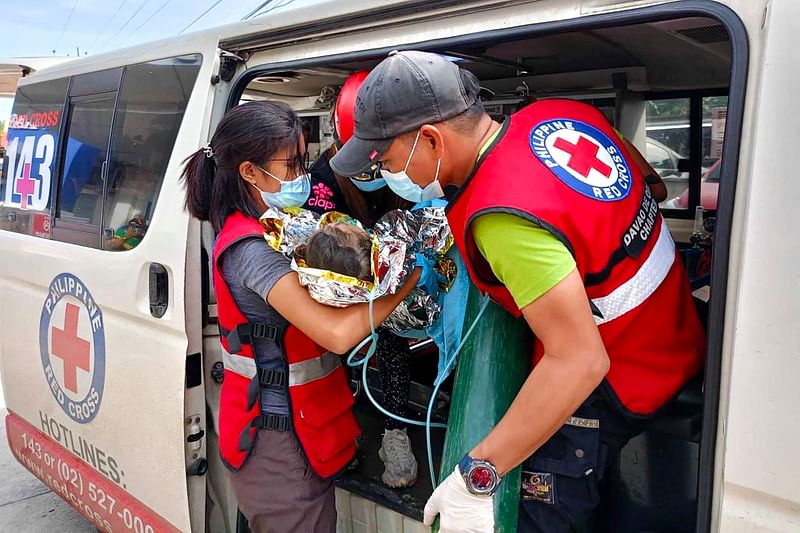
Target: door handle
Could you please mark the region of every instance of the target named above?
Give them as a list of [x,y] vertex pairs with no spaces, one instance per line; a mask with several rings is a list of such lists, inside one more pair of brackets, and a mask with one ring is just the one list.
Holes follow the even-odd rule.
[[160,318],[164,316],[168,307],[169,301],[169,281],[167,269],[162,265],[158,263],[151,263],[149,269],[149,302],[151,315],[156,318]]

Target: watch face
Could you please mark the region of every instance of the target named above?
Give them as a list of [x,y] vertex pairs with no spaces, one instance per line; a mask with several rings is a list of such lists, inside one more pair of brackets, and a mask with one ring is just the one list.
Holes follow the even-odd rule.
[[487,491],[493,489],[495,482],[495,477],[492,471],[488,467],[480,466],[476,466],[471,471],[469,475],[470,483],[475,490],[480,491]]

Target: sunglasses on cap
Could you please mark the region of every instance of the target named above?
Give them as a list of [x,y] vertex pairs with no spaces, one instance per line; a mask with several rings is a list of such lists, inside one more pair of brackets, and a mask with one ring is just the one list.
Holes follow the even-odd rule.
[[381,162],[376,162],[370,166],[367,172],[357,175],[350,177],[356,181],[372,181],[381,177],[381,169],[382,167]]
[[[372,164],[366,172],[352,176],[349,176],[350,179],[363,182],[373,181],[381,177],[381,171],[382,165],[381,161],[377,161]],[[338,139],[334,139],[334,144],[332,145],[334,149],[334,156],[341,148],[341,144]]]

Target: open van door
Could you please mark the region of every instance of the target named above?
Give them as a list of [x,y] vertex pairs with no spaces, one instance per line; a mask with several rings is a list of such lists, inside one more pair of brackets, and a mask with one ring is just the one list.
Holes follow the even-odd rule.
[[9,127],[6,163],[0,183],[0,368],[8,407],[7,432],[11,449],[18,460],[102,531],[203,531],[205,498],[205,407],[200,356],[200,264],[187,245],[200,229],[184,209],[184,191],[179,178],[183,159],[205,142],[213,97],[212,76],[218,67],[217,37],[203,33],[50,67],[20,80]]

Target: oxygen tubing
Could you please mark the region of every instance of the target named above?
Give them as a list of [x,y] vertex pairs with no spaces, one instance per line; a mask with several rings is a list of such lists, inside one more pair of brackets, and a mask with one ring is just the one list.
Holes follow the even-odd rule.
[[[428,465],[431,478],[432,487],[436,487],[436,478],[434,470],[430,431],[433,427],[447,429],[447,424],[431,422],[431,418],[434,405],[439,389],[444,379],[437,376],[426,412],[426,418],[424,422],[410,419],[392,413],[379,404],[371,394],[367,380],[368,362],[375,354],[377,347],[378,335],[375,328],[373,310],[374,294],[370,293],[368,301],[370,328],[370,335],[363,340],[355,347],[351,351],[346,360],[346,364],[350,367],[362,366],[362,381],[364,390],[371,403],[384,415],[406,424],[425,427]],[[448,369],[455,360],[477,325],[485,311],[490,300],[487,296],[484,296],[479,312],[454,352],[450,357],[446,357],[445,369]],[[366,344],[370,343],[367,353],[356,361],[355,359],[358,353]]]

